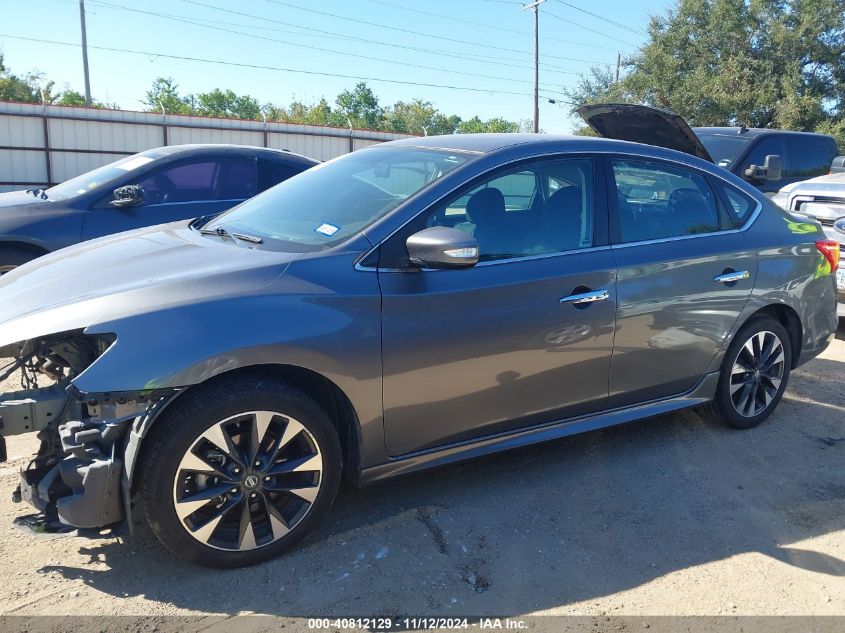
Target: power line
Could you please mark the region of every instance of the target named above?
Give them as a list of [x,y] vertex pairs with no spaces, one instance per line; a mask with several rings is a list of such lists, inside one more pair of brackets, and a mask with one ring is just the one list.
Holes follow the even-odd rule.
[[[206,24],[186,19],[171,17],[160,13],[118,5],[98,0],[98,5],[110,7],[175,21],[214,30],[277,43],[296,46],[309,49],[384,63],[396,64],[405,67],[415,68],[499,81],[528,84],[533,82],[524,80],[445,68],[429,66],[404,62],[331,49],[322,47],[296,43],[264,36]],[[559,91],[547,86],[543,90],[559,94],[563,94]]]
[[[339,37],[368,44],[372,44],[394,48],[409,50],[442,56],[486,63],[493,59],[497,66],[508,66],[516,68],[532,68],[528,65],[511,63],[513,58],[487,55],[476,53],[463,53],[423,48],[353,36],[278,20],[266,17],[216,6],[194,0],[182,0],[182,2],[239,16],[305,29],[316,33]],[[580,72],[551,65],[543,64],[544,69],[548,72],[564,74],[580,75]],[[210,21],[205,19],[195,18],[202,21]]]
[[[505,27],[483,23],[452,16],[436,13],[415,8],[408,7],[383,0],[366,0],[369,2],[410,12],[474,26],[506,32],[528,37],[530,34],[522,31]],[[575,45],[593,47],[592,45],[579,42],[546,36],[545,40]],[[601,63],[594,60],[572,60],[575,61],[582,61],[588,63]],[[610,50],[615,50],[608,47],[598,47]]]
[[545,14],[562,21],[586,30],[596,34],[632,47],[636,48],[636,45],[598,30],[573,21],[546,10]]
[[[340,19],[368,26],[396,31],[417,36],[422,36],[457,43],[520,54],[525,55],[534,55],[530,51],[526,51],[504,47],[457,39],[453,37],[440,36],[435,34],[421,32],[409,29],[381,24],[359,19],[318,10],[311,8],[301,6],[279,0],[265,0],[266,2],[328,17]],[[556,59],[567,61],[586,61],[588,60],[575,60],[565,57],[550,55],[546,55],[547,58]],[[589,62],[586,63],[603,63],[601,62]]]
[[649,35],[645,30],[635,28],[613,20],[603,15],[600,15],[579,7],[564,0],[559,0],[560,3],[587,15],[594,17],[603,21],[614,25],[618,27],[639,35]]
[[[140,55],[150,58],[162,58],[244,68],[328,77],[423,87],[468,91],[470,92],[519,96],[532,96],[528,93],[488,88],[480,88],[467,86],[419,82],[366,76],[324,72],[284,67],[212,59],[124,48],[97,46],[89,44],[89,49]],[[76,47],[81,47],[79,43],[36,38],[0,33],[0,37],[43,44],[47,44]],[[549,98],[545,94],[542,98]]]

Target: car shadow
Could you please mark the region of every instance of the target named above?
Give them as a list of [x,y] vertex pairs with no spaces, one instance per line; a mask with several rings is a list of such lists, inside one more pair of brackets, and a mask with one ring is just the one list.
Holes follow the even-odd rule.
[[[84,542],[80,550],[94,565],[51,565],[38,571],[81,580],[97,590],[114,596],[142,596],[180,608],[213,613],[248,612],[288,616],[403,614],[521,614],[597,598],[636,587],[670,573],[753,551],[799,569],[835,577],[845,576],[845,561],[808,549],[803,540],[845,529],[845,449],[843,416],[831,415],[830,407],[845,408],[845,364],[820,358],[795,373],[781,407],[766,424],[748,431],[726,430],[692,411],[555,441],[341,494],[327,520],[301,546],[282,557],[251,568],[227,571],[210,570],[183,563],[165,551],[143,525],[127,544],[116,540]],[[818,389],[830,378],[836,383],[820,396]]]

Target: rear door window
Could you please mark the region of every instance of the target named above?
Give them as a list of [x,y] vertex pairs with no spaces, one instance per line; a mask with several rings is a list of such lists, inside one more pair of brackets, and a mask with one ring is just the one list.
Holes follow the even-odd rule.
[[704,176],[695,172],[650,162],[627,160],[613,160],[612,164],[618,202],[617,224],[620,242],[627,243],[714,232],[720,229],[719,215],[716,197]]
[[794,135],[787,137],[790,159],[790,168],[785,175],[790,178],[805,179],[825,174],[830,171],[831,164],[837,153],[836,143],[829,139],[822,137]]
[[258,191],[263,191],[278,184],[299,173],[305,169],[305,166],[296,165],[272,160],[260,159],[258,169]]

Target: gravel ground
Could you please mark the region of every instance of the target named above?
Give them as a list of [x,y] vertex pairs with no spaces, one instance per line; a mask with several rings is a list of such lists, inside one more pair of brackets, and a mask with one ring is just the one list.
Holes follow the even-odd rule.
[[18,470],[36,445],[32,435],[9,438],[10,461],[0,467],[0,558],[4,566],[0,615],[113,615],[266,614],[294,618],[318,615],[436,614],[725,615],[845,615],[845,327],[826,354],[793,373],[784,402],[767,423],[751,431],[733,431],[710,424],[693,412],[657,418],[644,423],[596,432],[430,472],[367,489],[342,493],[327,521],[299,549],[279,559],[246,570],[212,571],[180,563],[165,551],[143,525],[132,540],[36,537],[12,528],[12,518],[28,509],[10,502]]

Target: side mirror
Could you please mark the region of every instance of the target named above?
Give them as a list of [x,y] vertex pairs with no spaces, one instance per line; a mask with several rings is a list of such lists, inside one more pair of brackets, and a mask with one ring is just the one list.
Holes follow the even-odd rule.
[[745,175],[752,179],[758,180],[777,181],[781,179],[782,175],[782,157],[778,155],[767,155],[764,160],[764,164],[762,167],[752,164],[745,171]]
[[830,173],[841,173],[845,172],[845,155],[841,156],[838,156],[833,159],[831,166]]
[[114,189],[114,199],[110,203],[111,206],[120,208],[134,206],[139,204],[143,201],[143,197],[141,187],[137,185],[128,185]]
[[479,261],[479,249],[477,240],[470,235],[457,229],[445,227],[432,227],[420,231],[407,238],[406,244],[412,264],[426,268],[465,268],[473,266]]

